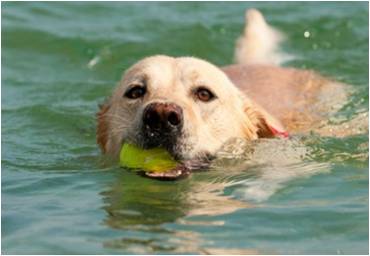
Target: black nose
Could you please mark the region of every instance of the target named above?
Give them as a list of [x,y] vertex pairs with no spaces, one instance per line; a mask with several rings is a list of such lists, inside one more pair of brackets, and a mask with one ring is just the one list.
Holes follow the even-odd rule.
[[157,132],[162,133],[166,133],[170,132],[177,131],[182,127],[183,121],[183,115],[181,107],[173,103],[151,103],[144,109],[143,116],[143,122],[146,129]]

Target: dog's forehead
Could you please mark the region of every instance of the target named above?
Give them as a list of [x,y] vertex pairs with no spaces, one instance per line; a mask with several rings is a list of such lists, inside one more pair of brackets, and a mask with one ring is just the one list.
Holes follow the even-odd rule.
[[174,58],[169,57],[165,56],[154,56],[152,57],[148,57],[141,60],[132,66],[124,73],[123,80],[123,84],[126,85],[137,82],[142,82],[143,80],[154,79],[167,78],[172,77],[172,72],[173,74],[172,67],[174,62]]
[[172,79],[173,75],[173,67],[175,63],[174,58],[163,56],[155,56],[157,57],[152,57],[145,59],[142,61],[138,63],[139,71],[139,73],[141,73],[145,75],[150,79],[157,79],[159,80]]
[[[227,77],[220,69],[208,62],[203,60],[191,57],[180,57],[176,58],[167,56],[155,56],[144,59],[136,64],[125,74],[125,81],[122,86],[126,87],[133,83],[145,81],[150,86],[151,90],[159,90],[155,92],[162,93],[166,90],[171,90],[171,95],[175,93],[183,93],[183,90],[187,90],[195,86],[207,86],[217,91],[225,91],[230,89],[230,83]],[[229,92],[224,92],[226,96]]]
[[188,79],[192,80],[199,79],[216,79],[223,78],[224,74],[218,68],[211,64],[203,60],[191,57],[182,57],[176,58],[165,56],[156,56],[147,58],[141,61],[134,66],[134,71],[140,71],[150,76],[158,76],[158,78],[169,79]]
[[216,67],[208,62],[196,58],[190,57],[182,57],[176,59],[178,72],[179,72],[182,79],[197,80],[201,80],[210,81],[215,80],[224,79],[224,74]]

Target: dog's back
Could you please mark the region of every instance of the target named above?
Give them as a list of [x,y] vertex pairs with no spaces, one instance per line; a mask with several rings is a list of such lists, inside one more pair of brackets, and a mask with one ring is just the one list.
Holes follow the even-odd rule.
[[325,120],[333,110],[329,109],[336,103],[345,101],[346,95],[342,84],[324,78],[312,71],[289,68],[284,68],[276,66],[256,65],[251,64],[249,65],[235,65],[224,67],[223,70],[240,90],[251,98],[268,112],[280,121],[290,132],[311,130],[312,128],[320,125],[321,121]]
[[235,58],[236,64],[224,67],[222,69],[237,87],[278,120],[291,132],[304,132],[320,127],[327,118],[329,114],[339,108],[333,109],[333,106],[338,106],[346,101],[346,93],[343,84],[327,79],[312,71],[293,68],[280,67],[279,64],[292,58],[292,56],[285,54],[279,50],[279,44],[284,41],[285,36],[279,31],[268,25],[260,12],[254,9],[251,9],[246,12],[246,24],[243,35],[237,40],[235,52]]

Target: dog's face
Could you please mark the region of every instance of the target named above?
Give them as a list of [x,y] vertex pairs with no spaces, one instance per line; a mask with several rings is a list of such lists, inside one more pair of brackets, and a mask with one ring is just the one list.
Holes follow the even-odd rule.
[[144,148],[159,147],[164,147],[175,157],[180,160],[199,158],[214,154],[217,149],[228,139],[236,137],[244,137],[250,139],[256,139],[261,133],[264,123],[262,115],[252,103],[236,88],[222,71],[208,62],[189,57],[175,58],[164,56],[154,56],[142,60],[129,69],[107,103],[102,108],[98,116],[98,142],[105,153],[117,154],[124,142],[133,143]]

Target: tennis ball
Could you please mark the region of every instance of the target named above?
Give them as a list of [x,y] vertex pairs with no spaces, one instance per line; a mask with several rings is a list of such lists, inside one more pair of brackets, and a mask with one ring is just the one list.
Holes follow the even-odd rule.
[[170,170],[176,167],[178,163],[172,157],[167,150],[161,148],[143,149],[131,144],[126,143],[123,146],[120,153],[120,164],[122,167],[126,167],[135,169],[139,169],[150,172],[165,172]]

